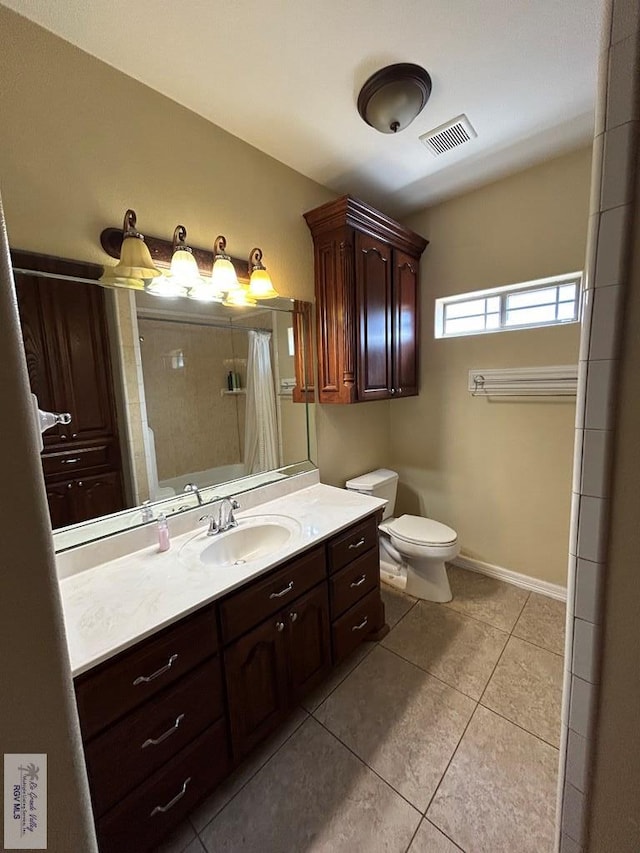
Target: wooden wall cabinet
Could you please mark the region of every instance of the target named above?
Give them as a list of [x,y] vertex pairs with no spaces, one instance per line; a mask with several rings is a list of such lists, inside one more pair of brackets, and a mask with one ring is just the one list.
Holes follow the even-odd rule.
[[[31,390],[37,396],[41,410],[70,413],[72,418],[70,425],[58,425],[43,434],[44,449],[42,460],[52,526],[57,528],[124,509],[120,451],[117,429],[105,307],[104,291],[100,286],[41,277],[34,275],[17,274],[16,287],[24,345]],[[66,262],[13,252],[14,263],[27,268],[48,267],[44,271],[65,274],[83,274]]]
[[347,403],[418,395],[419,338],[418,313],[420,256],[428,244],[425,239],[357,199],[345,196],[304,214],[314,240],[317,354],[318,358],[318,398],[320,403]]

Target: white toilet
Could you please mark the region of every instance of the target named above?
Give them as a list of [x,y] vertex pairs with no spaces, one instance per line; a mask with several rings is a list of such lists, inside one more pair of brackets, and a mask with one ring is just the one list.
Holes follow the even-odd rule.
[[460,551],[456,531],[441,523],[421,516],[404,515],[398,518],[393,517],[399,474],[387,469],[380,469],[346,481],[346,489],[388,500],[380,527],[381,579],[417,598],[438,602],[446,602],[453,599],[444,562],[456,557]]

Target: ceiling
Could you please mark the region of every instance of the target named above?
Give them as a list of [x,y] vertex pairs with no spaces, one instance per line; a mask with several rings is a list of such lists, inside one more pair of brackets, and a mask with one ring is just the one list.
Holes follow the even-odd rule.
[[[224,4],[210,0],[26,0],[1,0],[6,5],[109,64],[180,103],[299,172],[340,193],[349,192],[399,215],[588,142],[592,134],[603,0],[309,0],[235,0]],[[361,121],[355,106],[360,85],[377,69],[393,62],[414,62],[427,68],[433,80],[432,97],[421,115],[405,130],[396,135],[381,134]],[[479,134],[478,138],[435,159],[418,140],[418,136],[465,112]]]

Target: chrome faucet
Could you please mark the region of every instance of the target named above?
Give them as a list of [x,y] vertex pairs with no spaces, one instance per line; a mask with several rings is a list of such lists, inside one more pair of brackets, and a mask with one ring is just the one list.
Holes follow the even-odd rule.
[[200,506],[202,505],[202,498],[200,494],[199,487],[194,483],[189,483],[184,486],[183,493],[191,493],[195,494],[197,499]]
[[219,513],[218,526],[219,532],[223,532],[238,525],[233,513],[235,509],[239,509],[239,503],[234,499],[224,498],[219,501]]
[[207,536],[212,536],[230,529],[231,528],[237,526],[237,522],[233,515],[233,511],[239,508],[239,504],[235,499],[223,498],[217,502],[217,511],[199,518],[199,522],[208,521],[209,525],[207,532]]
[[154,515],[150,500],[145,500],[142,504],[141,510],[142,522],[145,523],[154,520]]

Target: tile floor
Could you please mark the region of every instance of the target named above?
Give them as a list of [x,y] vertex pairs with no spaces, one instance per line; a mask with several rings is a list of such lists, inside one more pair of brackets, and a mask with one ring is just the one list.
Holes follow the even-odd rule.
[[562,680],[564,604],[477,574],[449,567],[454,600],[446,606],[417,601],[387,587],[382,587],[391,633],[380,643],[366,643],[261,747],[186,821],[156,853],[259,853],[349,852],[435,853],[551,853],[553,844]]

